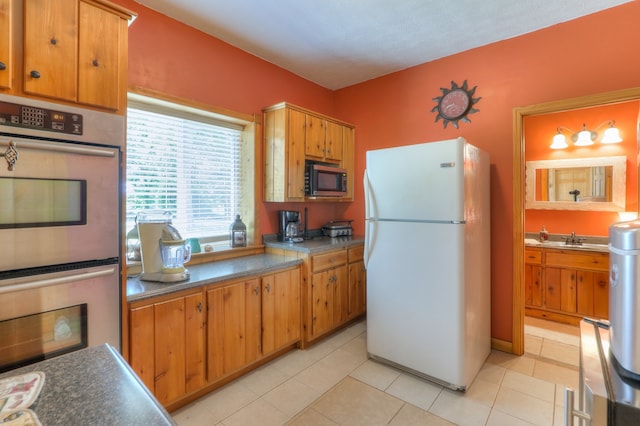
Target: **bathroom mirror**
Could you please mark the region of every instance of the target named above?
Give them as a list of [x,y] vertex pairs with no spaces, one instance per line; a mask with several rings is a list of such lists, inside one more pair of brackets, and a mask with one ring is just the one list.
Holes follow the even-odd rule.
[[526,162],[526,186],[525,209],[560,210],[609,211],[624,211],[626,200],[626,156],[615,156],[613,157],[581,158],[573,159],[530,161]]

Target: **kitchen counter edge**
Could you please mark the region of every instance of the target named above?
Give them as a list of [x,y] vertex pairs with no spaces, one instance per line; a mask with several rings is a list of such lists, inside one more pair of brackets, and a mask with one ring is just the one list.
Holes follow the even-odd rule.
[[176,283],[160,283],[142,280],[137,276],[127,277],[127,302],[130,303],[193,288],[227,281],[258,274],[263,274],[298,265],[302,263],[301,259],[272,254],[259,254],[188,266],[190,274],[189,280]]
[[364,236],[354,235],[355,236],[341,237],[337,237],[333,238],[329,237],[317,237],[297,243],[285,242],[276,241],[278,239],[274,237],[264,237],[263,244],[269,248],[275,248],[288,251],[293,251],[311,254],[316,254],[329,251],[338,250],[364,244]]

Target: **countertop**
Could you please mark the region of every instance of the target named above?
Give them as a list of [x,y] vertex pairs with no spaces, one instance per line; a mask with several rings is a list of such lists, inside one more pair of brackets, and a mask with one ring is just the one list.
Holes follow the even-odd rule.
[[135,375],[117,351],[112,346],[104,345],[83,349],[0,374],[0,378],[8,377],[39,370],[45,374],[44,385],[38,397],[29,409],[35,412],[42,425],[176,425],[171,417]]
[[297,243],[277,241],[276,235],[265,236],[263,240],[264,245],[267,247],[313,254],[355,246],[364,244],[364,236],[358,236],[338,237],[332,238],[323,236],[319,236]]
[[549,239],[548,241],[542,242],[528,235],[527,235],[524,242],[526,247],[536,247],[548,249],[567,250],[579,251],[600,252],[609,253],[608,240],[606,237],[586,237],[585,243],[577,244],[566,244],[565,240],[560,240],[560,238]]
[[280,269],[297,265],[302,263],[301,259],[272,254],[261,254],[257,255],[247,256],[201,264],[188,266],[190,274],[189,280],[176,283],[160,283],[140,280],[138,276],[128,277],[127,282],[127,301],[132,302],[200,286],[207,285],[251,275],[267,273]]

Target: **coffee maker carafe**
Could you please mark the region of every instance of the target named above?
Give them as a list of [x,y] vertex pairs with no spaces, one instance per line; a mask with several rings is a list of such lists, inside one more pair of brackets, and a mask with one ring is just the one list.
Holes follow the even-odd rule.
[[303,240],[299,227],[300,227],[299,212],[297,211],[280,210],[278,213],[279,230],[278,235],[278,240],[285,242],[302,242]]
[[171,225],[171,213],[160,211],[148,211],[137,214],[136,219],[140,241],[140,246],[142,261],[142,271],[140,280],[162,282],[177,282],[189,279],[189,271],[184,267],[184,263],[189,262],[191,255],[191,247],[180,235],[176,228]]

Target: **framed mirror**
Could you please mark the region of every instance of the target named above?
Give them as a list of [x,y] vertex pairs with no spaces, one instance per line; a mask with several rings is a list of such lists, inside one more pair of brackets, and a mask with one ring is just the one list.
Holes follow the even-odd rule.
[[528,161],[525,167],[526,180],[525,185],[526,192],[525,209],[564,210],[603,211],[624,211],[626,206],[626,156],[621,156],[552,160]]

